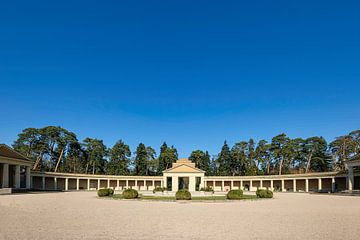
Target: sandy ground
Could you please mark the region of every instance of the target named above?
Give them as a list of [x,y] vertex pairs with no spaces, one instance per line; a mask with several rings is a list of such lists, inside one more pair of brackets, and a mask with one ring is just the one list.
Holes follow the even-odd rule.
[[164,202],[98,199],[95,192],[71,192],[67,193],[48,193],[0,196],[0,239],[220,239],[224,240],[233,239],[360,239],[360,197],[318,195],[285,193],[277,193],[274,199],[268,200],[225,202]]

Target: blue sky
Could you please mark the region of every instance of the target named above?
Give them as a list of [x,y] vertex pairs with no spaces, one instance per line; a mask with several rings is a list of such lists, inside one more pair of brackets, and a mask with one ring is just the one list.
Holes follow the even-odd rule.
[[48,125],[59,125],[78,134],[78,138],[92,137],[103,139],[108,146],[112,146],[117,139],[122,139],[131,146],[133,152],[139,141],[158,149],[164,140],[178,148],[181,157],[187,157],[193,149],[209,150],[212,155],[218,153],[225,139],[230,143],[250,138],[271,140],[274,135],[284,132],[293,137],[323,136],[330,141],[335,137],[360,128],[360,24],[360,1],[68,1],[10,1],[1,3],[0,14],[0,142],[11,144],[21,130],[27,127],[42,127]]

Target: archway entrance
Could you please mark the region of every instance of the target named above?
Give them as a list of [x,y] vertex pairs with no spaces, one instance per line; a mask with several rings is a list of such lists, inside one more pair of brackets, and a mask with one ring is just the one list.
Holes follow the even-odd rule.
[[179,190],[183,189],[187,189],[188,191],[189,187],[189,177],[179,177],[178,180],[178,188]]

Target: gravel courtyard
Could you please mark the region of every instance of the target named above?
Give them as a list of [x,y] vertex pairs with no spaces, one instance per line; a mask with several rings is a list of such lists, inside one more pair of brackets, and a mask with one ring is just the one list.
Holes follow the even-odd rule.
[[0,239],[221,239],[225,240],[232,239],[360,239],[360,197],[354,197],[285,193],[277,193],[274,199],[266,200],[226,202],[165,202],[98,199],[95,192],[70,192],[66,193],[46,193],[0,196]]

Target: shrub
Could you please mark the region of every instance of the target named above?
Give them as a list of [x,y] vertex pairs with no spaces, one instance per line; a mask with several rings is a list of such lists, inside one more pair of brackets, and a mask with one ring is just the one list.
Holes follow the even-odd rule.
[[257,197],[260,198],[273,198],[273,192],[267,189],[266,190],[264,189],[258,189],[256,192]]
[[138,197],[138,191],[134,189],[128,189],[124,190],[122,194],[124,199],[134,199]]
[[235,200],[238,199],[242,199],[243,193],[243,191],[239,189],[240,190],[230,190],[227,194],[227,199]]
[[176,200],[191,200],[191,194],[188,190],[184,189],[177,191],[176,194]]
[[166,187],[155,187],[155,190],[154,188],[153,193],[158,192],[163,192],[167,190]]
[[211,186],[207,186],[207,187],[204,188],[204,187],[200,189],[200,191],[209,192],[215,193],[214,192],[214,191],[212,187]]
[[113,189],[109,188],[105,188],[103,189],[99,189],[97,192],[97,193],[99,197],[112,196],[114,192]]

